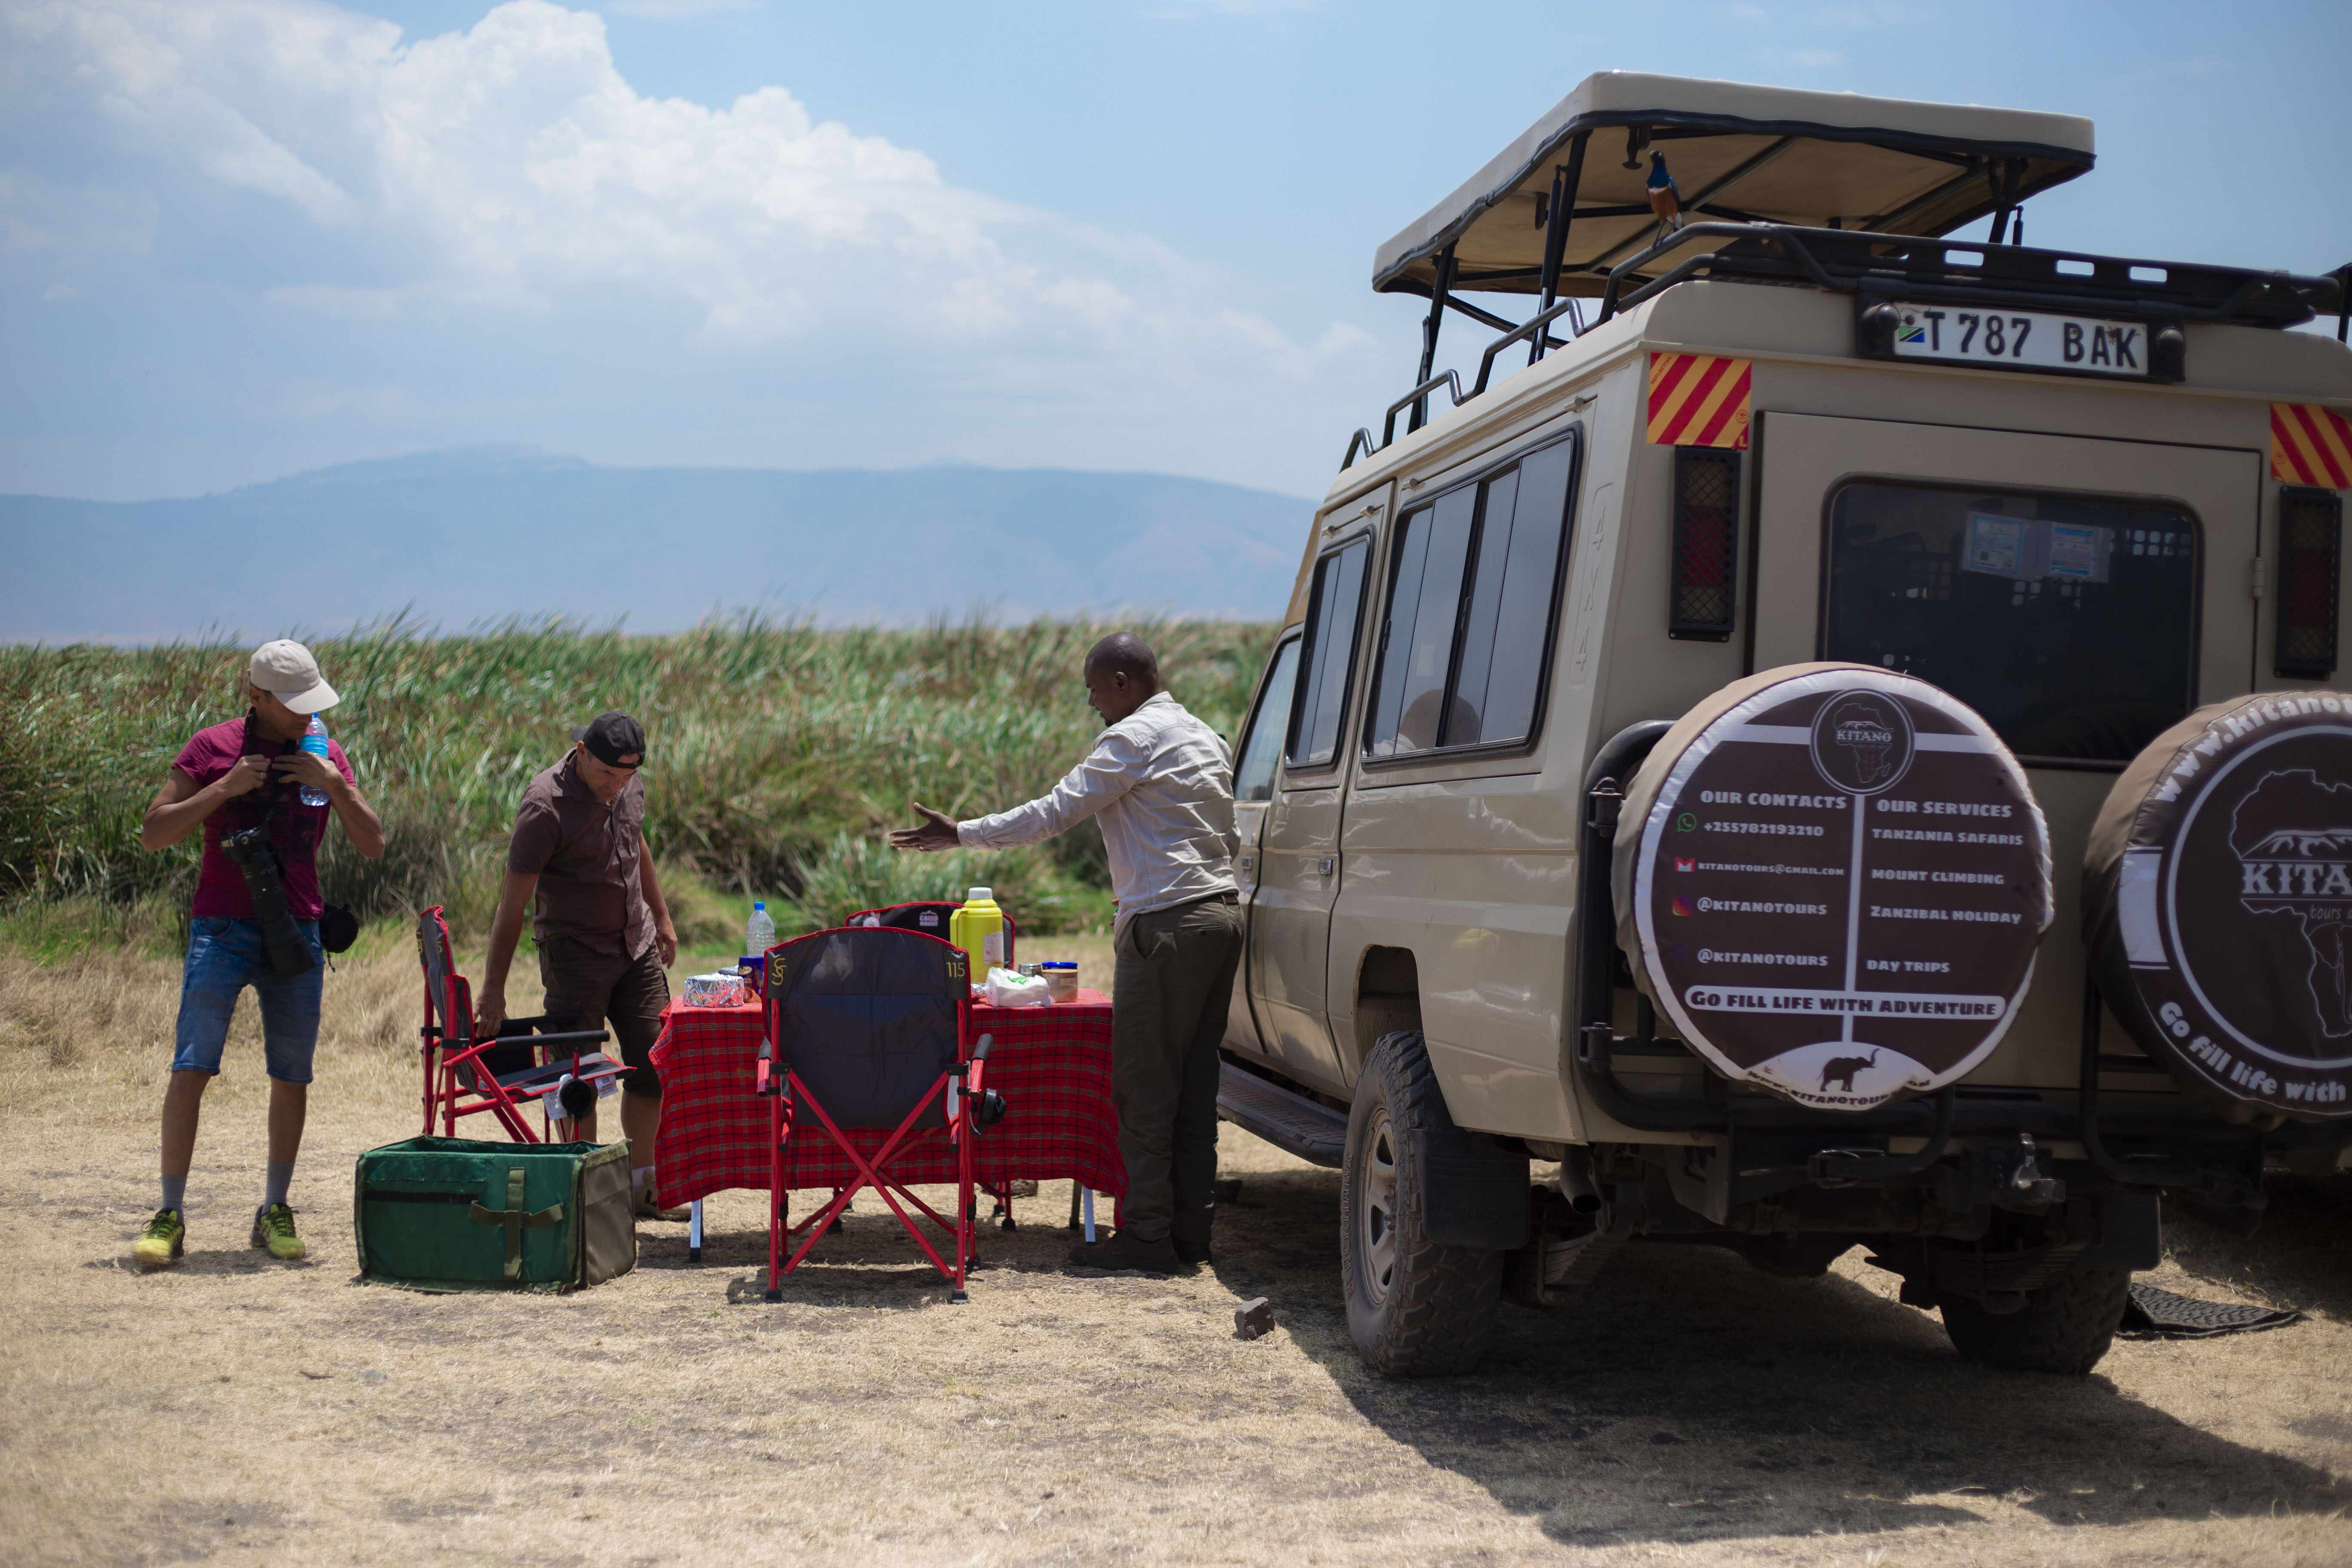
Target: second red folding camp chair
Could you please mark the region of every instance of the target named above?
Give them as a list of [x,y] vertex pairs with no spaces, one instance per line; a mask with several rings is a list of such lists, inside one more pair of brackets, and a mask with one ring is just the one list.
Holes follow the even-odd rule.
[[[887,928],[917,931],[944,939],[949,936],[949,918],[961,906],[952,901],[918,901],[863,910],[849,916],[844,924],[849,927],[880,926]],[[1013,918],[1008,913],[1003,918],[1004,938],[1002,965],[1009,968],[1014,965],[1014,944],[1017,932]]]
[[[767,953],[766,1031],[758,1063],[757,1092],[770,1098],[770,1254],[765,1300],[781,1300],[781,1285],[861,1189],[875,1189],[950,1287],[950,1301],[963,1302],[974,1249],[973,1140],[1004,1115],[1004,1101],[984,1085],[989,1038],[971,1039],[967,956],[941,937],[880,926],[827,930],[779,945]],[[784,1165],[794,1141],[811,1139],[842,1151],[857,1174],[799,1226],[791,1225]],[[893,1173],[896,1163],[917,1149],[933,1150],[942,1137],[955,1152],[955,1192],[948,1215],[937,1212]],[[944,1234],[949,1249],[934,1247],[924,1222]],[[851,1132],[887,1131],[877,1143]]]
[[[593,1047],[609,1039],[605,1030],[536,1033],[545,1026],[572,1021],[548,1016],[508,1019],[494,1038],[476,1040],[470,986],[456,967],[444,910],[437,905],[422,912],[418,921],[419,953],[425,978],[425,1020],[421,1031],[424,1082],[424,1135],[439,1134],[455,1138],[460,1118],[490,1113],[516,1142],[540,1142],[522,1115],[523,1108],[536,1101],[549,1121],[576,1118],[624,1066]],[[561,1101],[567,1078],[576,1083],[570,1108]]]

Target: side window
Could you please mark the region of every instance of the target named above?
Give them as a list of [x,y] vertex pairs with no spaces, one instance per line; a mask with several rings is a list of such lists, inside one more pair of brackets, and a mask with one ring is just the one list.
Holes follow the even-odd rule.
[[1318,562],[1299,657],[1299,688],[1288,727],[1284,757],[1292,768],[1318,768],[1334,763],[1347,709],[1370,548],[1370,539],[1361,539]]
[[1450,492],[1402,519],[1392,562],[1391,587],[1365,746],[1369,756],[1391,757],[1442,748],[1506,743],[1526,739],[1534,730],[1556,607],[1576,452],[1572,437],[1529,454],[1516,466]]
[[1284,642],[1276,652],[1256,709],[1242,743],[1236,763],[1234,789],[1236,802],[1265,801],[1271,798],[1282,727],[1288,715],[1296,682],[1300,641],[1295,637]]

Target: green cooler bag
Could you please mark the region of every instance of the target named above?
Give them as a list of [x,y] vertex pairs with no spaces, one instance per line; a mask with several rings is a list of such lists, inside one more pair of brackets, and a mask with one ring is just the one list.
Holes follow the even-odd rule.
[[427,1136],[368,1150],[357,1161],[353,1225],[363,1278],[420,1289],[449,1291],[504,1289],[562,1291],[594,1285],[631,1270],[636,1261],[627,1144],[495,1142]]

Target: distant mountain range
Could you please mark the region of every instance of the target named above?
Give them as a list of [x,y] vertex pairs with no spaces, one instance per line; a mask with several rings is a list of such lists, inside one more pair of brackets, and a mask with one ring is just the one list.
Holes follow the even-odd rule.
[[1223,618],[1274,619],[1286,602],[1313,503],[1259,490],[1171,476],[937,466],[894,471],[607,468],[523,448],[470,448],[347,464],[204,498],[121,503],[0,495],[0,642],[154,642],[216,635],[256,639],[296,630],[331,632],[404,610],[445,630],[548,611],[646,631],[677,630],[722,608],[814,615],[822,624],[899,623],[982,611],[1002,619],[1118,606]]

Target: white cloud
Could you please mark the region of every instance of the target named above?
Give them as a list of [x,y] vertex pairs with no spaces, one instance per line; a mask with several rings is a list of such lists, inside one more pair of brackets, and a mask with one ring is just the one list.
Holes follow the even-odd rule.
[[1836,68],[1843,63],[1843,57],[1839,52],[1818,48],[1799,47],[1795,48],[1766,47],[1758,50],[1758,58],[1774,68],[1806,70]]
[[272,199],[323,235],[350,230],[372,276],[273,277],[264,285],[288,307],[345,316],[434,304],[538,314],[609,289],[692,305],[703,347],[745,346],[838,331],[896,333],[974,347],[1026,337],[1059,343],[1062,356],[1116,353],[1141,342],[1183,342],[1211,360],[1244,349],[1284,374],[1319,353],[1226,307],[1207,269],[1149,242],[1108,236],[947,184],[925,153],[811,116],[786,88],[767,86],[722,109],[639,94],[616,71],[600,16],[537,0],[500,4],[467,31],[407,41],[389,24],[307,0],[0,0],[0,50],[16,58],[6,78],[29,79],[132,157]]
[[[468,29],[424,38],[319,0],[0,0],[0,277],[24,300],[61,280],[83,292],[78,318],[155,394],[137,413],[109,404],[89,458],[0,437],[0,479],[79,493],[173,493],[192,463],[205,487],[340,456],[515,439],[610,461],[889,466],[946,456],[996,464],[1150,468],[1302,490],[1320,483],[1331,429],[1396,369],[1368,332],[1342,322],[1274,317],[1286,284],[951,184],[924,152],[814,117],[785,86],[768,86],[719,108],[638,93],[615,68],[601,16],[540,0],[499,4]],[[169,386],[125,310],[167,311]],[[217,452],[251,453],[224,476]]]

